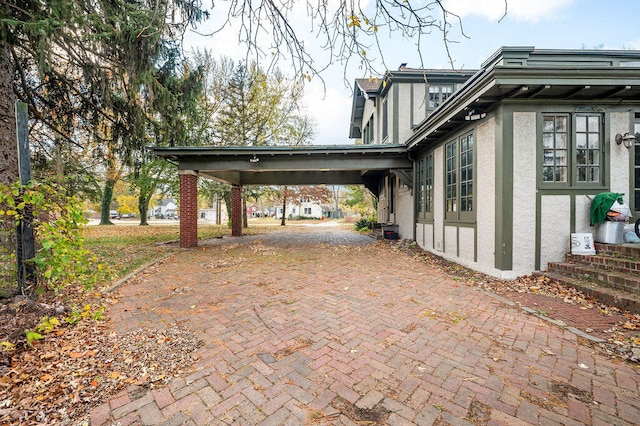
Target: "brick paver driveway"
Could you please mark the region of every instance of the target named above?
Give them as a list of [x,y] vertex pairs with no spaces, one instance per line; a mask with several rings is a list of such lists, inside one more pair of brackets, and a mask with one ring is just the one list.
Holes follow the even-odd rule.
[[[195,331],[204,343],[190,376],[172,381],[168,387],[149,391],[131,388],[93,411],[92,424],[228,424],[251,425],[352,424],[427,425],[462,424],[623,425],[640,423],[639,370],[632,365],[607,359],[596,350],[582,344],[576,335],[471,288],[396,250],[395,246],[335,228],[310,228],[304,232],[280,233],[215,241],[208,246],[181,251],[134,285],[126,285],[118,291],[121,302],[110,310],[116,331],[123,332],[139,327],[165,327],[181,324]],[[176,287],[190,287],[192,292],[175,292]]]

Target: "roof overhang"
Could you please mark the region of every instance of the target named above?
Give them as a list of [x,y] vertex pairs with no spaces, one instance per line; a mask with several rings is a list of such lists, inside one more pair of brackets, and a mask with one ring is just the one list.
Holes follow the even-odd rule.
[[247,186],[258,185],[302,185],[325,184],[340,185],[363,184],[377,195],[377,185],[380,178],[393,170],[412,169],[412,163],[407,154],[406,145],[346,145],[341,146],[269,147],[191,147],[153,148],[154,154],[177,163],[180,171],[193,171],[202,176],[233,185]]
[[[474,75],[451,97],[415,128],[406,145],[410,151],[439,142],[473,118],[483,117],[503,102],[578,104],[585,107],[602,107],[608,105],[637,104],[640,97],[640,62],[628,62],[628,65],[616,65],[626,59],[640,58],[640,52],[598,52],[597,56],[593,53],[588,56],[579,51],[535,51],[532,47],[523,61],[529,60],[529,66],[514,64],[513,58],[510,63],[498,55],[485,63],[483,68]],[[584,61],[554,63],[554,60],[563,56],[586,57]],[[532,52],[543,58],[533,63]]]

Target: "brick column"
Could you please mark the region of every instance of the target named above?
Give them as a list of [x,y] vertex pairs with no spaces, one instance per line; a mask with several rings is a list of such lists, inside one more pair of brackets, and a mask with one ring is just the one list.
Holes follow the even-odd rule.
[[189,248],[197,246],[197,222],[198,218],[197,197],[197,175],[191,171],[182,171],[179,173],[180,183],[180,248]]
[[240,186],[235,186],[235,184],[232,188],[232,211],[231,215],[232,227],[232,236],[237,237],[242,236],[242,220],[243,216],[242,207],[242,198],[243,188]]

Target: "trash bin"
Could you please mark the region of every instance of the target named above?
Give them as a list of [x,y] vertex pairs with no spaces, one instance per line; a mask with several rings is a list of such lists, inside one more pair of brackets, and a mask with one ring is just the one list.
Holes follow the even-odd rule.
[[399,239],[399,225],[395,224],[388,223],[383,225],[382,226],[382,233],[383,239],[385,239],[394,240]]
[[619,221],[604,221],[598,225],[598,228],[595,235],[595,241],[600,243],[613,244],[622,244],[624,241],[624,230],[625,222]]

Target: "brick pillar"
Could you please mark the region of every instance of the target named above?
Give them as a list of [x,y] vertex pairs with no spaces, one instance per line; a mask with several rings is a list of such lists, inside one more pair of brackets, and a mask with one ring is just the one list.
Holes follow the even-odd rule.
[[242,221],[243,217],[242,206],[242,198],[243,188],[240,186],[235,186],[235,184],[232,188],[232,211],[231,215],[232,227],[232,236],[237,237],[242,236]]
[[189,248],[197,246],[197,222],[198,218],[197,197],[197,176],[194,172],[188,171],[179,173],[180,183],[180,248]]

